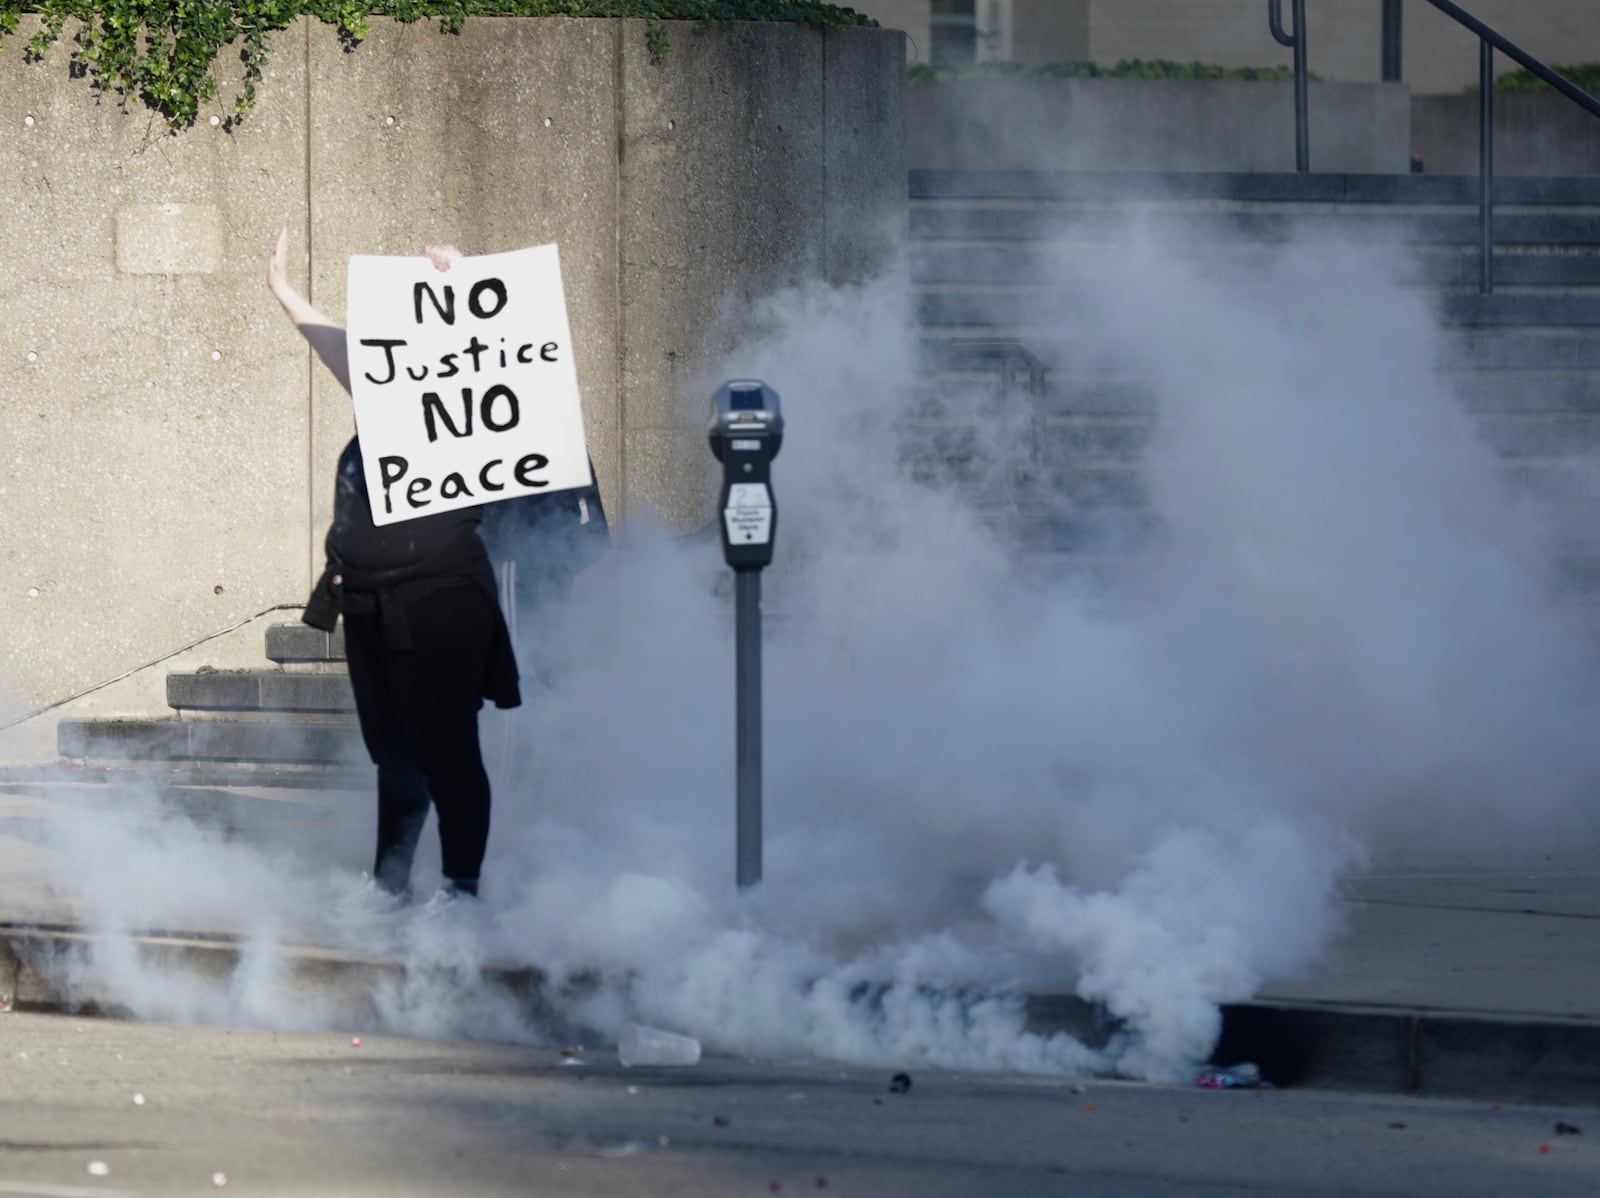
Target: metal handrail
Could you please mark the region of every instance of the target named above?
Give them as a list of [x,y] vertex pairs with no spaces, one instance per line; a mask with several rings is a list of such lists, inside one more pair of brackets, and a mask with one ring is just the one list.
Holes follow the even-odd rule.
[[1434,7],[1480,37],[1480,294],[1489,295],[1494,291],[1493,255],[1494,103],[1494,51],[1498,49],[1591,114],[1600,117],[1600,101],[1449,0],[1426,0]]
[[[1600,118],[1600,101],[1450,0],[1425,0],[1429,4],[1480,38],[1480,292],[1485,295],[1493,293],[1493,215],[1494,139],[1493,122],[1494,90],[1494,52],[1498,49],[1592,115]],[[1295,29],[1292,37],[1282,29],[1281,0],[1268,0],[1269,27],[1276,41],[1295,50],[1297,170],[1305,173],[1309,168],[1309,137],[1305,110],[1308,73],[1306,66],[1304,0],[1292,0]],[[1385,8],[1386,46],[1392,29],[1394,41],[1398,46],[1398,15]]]
[[1600,118],[1600,101],[1522,49],[1503,35],[1448,0],[1427,0],[1431,5],[1474,33],[1484,42],[1504,53],[1594,115]]
[[1301,173],[1309,172],[1308,80],[1305,9],[1305,0],[1291,0],[1294,31],[1292,35],[1283,28],[1281,0],[1268,0],[1269,27],[1275,41],[1293,51],[1296,116],[1296,137],[1297,171]]

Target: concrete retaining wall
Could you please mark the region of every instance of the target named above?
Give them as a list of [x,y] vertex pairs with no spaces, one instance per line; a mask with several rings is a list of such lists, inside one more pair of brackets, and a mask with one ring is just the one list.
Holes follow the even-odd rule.
[[281,218],[292,221],[291,275],[331,317],[342,318],[348,255],[415,253],[425,241],[452,241],[470,254],[556,241],[561,247],[589,433],[606,501],[617,514],[651,508],[682,530],[710,519],[711,477],[703,439],[706,380],[719,367],[712,331],[725,302],[817,274],[837,280],[868,267],[905,203],[903,37],[890,31],[743,24],[713,30],[669,22],[670,55],[652,62],[642,21],[470,20],[459,37],[382,20],[353,54],[329,27],[307,20],[276,36],[257,108],[235,132],[206,121],[173,138],[142,108],[125,112],[68,75],[66,49],[25,65],[19,32],[0,61],[0,167],[11,186],[1,213],[0,315],[10,335],[0,355],[5,522],[0,537],[0,685],[10,714],[57,701],[275,605],[302,600],[320,556],[337,451],[352,429],[348,399],[311,358],[263,286],[267,248]]
[[[1554,92],[1497,94],[1495,98],[1495,169],[1498,174],[1552,175],[1600,175],[1600,120]],[[1429,173],[1476,174],[1479,168],[1479,98],[1475,95],[1417,97],[1413,101],[1413,151]]]
[[[1149,170],[1243,172],[1295,169],[1294,101],[1289,83],[1168,80],[1088,80],[1029,77],[974,79],[912,85],[907,113],[907,161],[912,168],[944,169]],[[1309,101],[1313,170],[1345,173],[1406,172],[1410,164],[1410,99],[1403,86],[1376,84],[1313,84]]]

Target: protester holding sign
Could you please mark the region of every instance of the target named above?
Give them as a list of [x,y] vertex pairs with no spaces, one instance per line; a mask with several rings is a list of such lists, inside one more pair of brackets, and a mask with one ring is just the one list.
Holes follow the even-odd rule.
[[[342,614],[351,682],[364,743],[377,768],[377,841],[373,867],[350,906],[370,915],[398,911],[409,904],[412,863],[431,800],[437,814],[445,884],[424,909],[431,914],[476,898],[490,823],[490,787],[479,744],[478,715],[485,697],[504,709],[520,704],[517,667],[497,595],[494,573],[478,532],[481,508],[471,503],[412,505],[395,520],[377,520],[369,488],[372,473],[359,436],[349,441],[339,460],[332,525],[326,537],[327,567],[303,615],[306,623],[331,630]],[[345,390],[352,390],[350,340],[287,281],[288,222],[284,222],[270,256],[268,285],[288,316]],[[448,274],[463,259],[453,248],[429,248],[424,252],[436,271]],[[518,467],[491,468],[486,460],[477,472],[492,484],[510,486]],[[519,482],[537,484],[540,471],[524,462]],[[504,427],[509,409],[502,396],[491,420]]]

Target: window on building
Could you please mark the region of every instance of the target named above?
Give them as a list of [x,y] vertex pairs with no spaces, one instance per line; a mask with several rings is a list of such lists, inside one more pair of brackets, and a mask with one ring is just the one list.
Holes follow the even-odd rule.
[[936,65],[962,65],[975,63],[977,42],[976,0],[931,0],[931,60]]

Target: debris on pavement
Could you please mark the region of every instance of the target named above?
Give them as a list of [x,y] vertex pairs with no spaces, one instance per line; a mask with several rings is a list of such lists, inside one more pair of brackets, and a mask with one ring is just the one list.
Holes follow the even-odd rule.
[[713,1124],[718,1127],[725,1127],[729,1126],[731,1121],[728,1115],[722,1114],[717,1114],[713,1116]]
[[1558,1121],[1555,1125],[1554,1129],[1556,1136],[1565,1136],[1582,1135],[1582,1130],[1578,1126],[1561,1121]]
[[1388,1128],[1392,1130],[1407,1130],[1407,1124],[1403,1122],[1397,1121],[1387,1124]]
[[132,1097],[133,1105],[140,1106],[144,1105],[146,1100],[144,1094],[140,1093],[135,1093]]
[[899,1094],[908,1092],[912,1086],[912,1080],[909,1074],[905,1072],[897,1072],[891,1079],[888,1087],[891,1092]]
[[358,1037],[354,1037],[352,1040],[352,1047],[357,1048],[362,1047],[362,1040]]
[[93,1160],[87,1164],[87,1172],[92,1176],[103,1177],[109,1175],[110,1171],[109,1165],[105,1161]]
[[225,1188],[228,1183],[228,1178],[225,1172],[217,1171],[212,1174],[211,1179],[211,1183],[214,1188]]
[[10,1012],[13,1008],[13,996],[9,993],[0,994],[0,1013]]
[[619,1061],[624,1067],[645,1066],[694,1066],[700,1062],[702,1051],[700,1041],[693,1037],[638,1023],[630,1022],[624,1025],[618,1037],[617,1052]]
[[1264,1080],[1259,1067],[1253,1063],[1246,1062],[1226,1067],[1207,1066],[1202,1069],[1194,1081],[1197,1086],[1208,1089],[1257,1088],[1271,1088],[1271,1083]]

